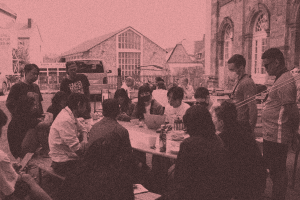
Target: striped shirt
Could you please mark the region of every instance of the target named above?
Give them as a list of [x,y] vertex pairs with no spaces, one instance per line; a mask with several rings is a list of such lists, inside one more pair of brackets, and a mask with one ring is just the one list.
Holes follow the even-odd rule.
[[281,75],[273,85],[270,91],[267,99],[262,111],[263,138],[265,140],[278,143],[283,143],[285,144],[291,141],[293,133],[291,129],[290,124],[293,120],[291,116],[295,116],[295,114],[291,113],[284,112],[284,105],[290,104],[294,107],[293,112],[299,112],[296,102],[297,94],[297,90],[295,81],[293,77],[290,72],[286,72]]

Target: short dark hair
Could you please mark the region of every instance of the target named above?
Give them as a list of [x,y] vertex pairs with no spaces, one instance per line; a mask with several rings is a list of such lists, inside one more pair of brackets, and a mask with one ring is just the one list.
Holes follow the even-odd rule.
[[169,97],[172,92],[172,95],[173,93],[172,98],[175,100],[179,99],[182,100],[184,96],[184,92],[183,88],[176,86],[171,87],[168,91],[167,96]]
[[39,67],[35,64],[26,64],[24,68],[24,70],[25,74],[26,74],[31,71],[31,70],[35,68],[35,70],[36,68],[39,74],[40,70]]
[[66,105],[72,110],[74,110],[78,108],[78,105],[82,105],[81,106],[85,103],[89,104],[87,103],[89,103],[88,97],[87,99],[86,95],[79,93],[71,93],[68,98],[67,100],[67,104]]
[[223,120],[224,124],[224,129],[230,129],[235,126],[236,126],[237,122],[237,110],[235,104],[227,101],[225,101],[221,103],[221,105],[215,108],[214,111],[216,115],[219,120]]
[[52,99],[52,105],[59,105],[62,100],[67,100],[68,98],[68,97],[67,93],[66,93],[62,91],[58,91],[54,96]]
[[166,87],[163,81],[159,81],[157,84],[158,89],[166,89]]
[[270,59],[274,60],[277,59],[279,61],[280,65],[286,66],[285,65],[285,59],[283,53],[277,48],[271,48],[267,50],[262,54],[261,60],[262,59]]
[[207,98],[205,97],[209,96],[209,92],[207,88],[203,87],[198,87],[195,92],[194,97],[195,98]]
[[200,135],[206,138],[210,138],[214,136],[215,134],[215,127],[210,113],[206,107],[199,105],[193,105],[193,106],[187,109],[185,114],[183,117],[183,121],[189,135],[194,135],[192,136]]
[[244,57],[245,56],[243,56],[239,54],[237,54],[233,55],[228,61],[228,64],[234,63],[235,65],[235,67],[239,68],[241,66],[245,67],[246,65],[246,61]]
[[157,82],[161,82],[159,81],[165,82],[163,81],[165,80],[160,77],[156,77],[155,80]]
[[118,102],[116,99],[105,99],[102,104],[103,110],[103,116],[108,117],[115,119],[118,115],[120,112],[120,110]]
[[78,66],[77,65],[74,61],[69,61],[67,62],[66,63],[66,72],[68,72],[68,70],[69,66],[74,65]]

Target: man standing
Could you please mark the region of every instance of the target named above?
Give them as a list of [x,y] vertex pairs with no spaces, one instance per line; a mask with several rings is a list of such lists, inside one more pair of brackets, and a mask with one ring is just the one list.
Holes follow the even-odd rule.
[[[25,79],[23,82],[19,82],[12,86],[12,87],[6,101],[6,105],[11,114],[12,119],[8,126],[7,135],[11,153],[15,158],[22,157],[21,153],[22,149],[21,150],[21,145],[26,133],[30,129],[34,129],[37,123],[30,123],[22,124],[23,121],[31,122],[39,120],[41,121],[42,113],[43,115],[43,110],[41,102],[43,99],[39,89],[38,85],[34,83],[38,78],[39,73],[39,69],[37,65],[33,64],[26,64],[24,68],[25,75]],[[34,99],[34,104],[32,109],[32,115],[30,115],[33,119],[26,119],[20,117],[18,108],[20,108],[21,100],[28,97]]]
[[180,119],[178,120],[182,120],[184,115],[186,111],[190,106],[186,103],[182,102],[184,96],[184,92],[182,88],[177,86],[175,86],[169,89],[167,94],[169,103],[171,105],[167,105],[165,110],[166,116],[166,121],[167,121],[171,124],[173,124],[175,120]]
[[[87,130],[82,129],[77,120],[77,118],[83,117],[84,113],[86,112],[88,101],[87,97],[85,95],[76,93],[72,93],[69,97],[67,102],[67,106],[63,109],[61,111],[57,116],[50,128],[49,138],[48,139],[50,151],[49,154],[52,160],[52,166],[55,171],[60,174],[63,175],[70,170],[75,168],[78,163],[78,159],[83,153],[85,149],[87,142]],[[83,139],[80,143],[79,139],[81,135]]]
[[184,90],[184,98],[189,99],[191,99],[192,98],[194,94],[194,90],[192,86],[188,84],[188,78],[184,78],[182,81],[182,84],[179,86],[182,87]]
[[[72,93],[78,93],[86,95],[86,96],[90,101],[90,93],[89,88],[90,84],[88,78],[83,74],[77,74],[77,65],[74,61],[70,61],[66,63],[66,67],[67,77],[62,80],[60,87],[60,91],[62,91],[69,95]],[[87,108],[88,108],[84,117],[85,118],[91,118],[90,116],[91,108],[89,103]]]
[[286,170],[286,163],[288,150],[288,146],[291,142],[293,136],[298,135],[299,121],[299,111],[296,103],[297,91],[295,80],[285,66],[285,60],[281,51],[276,48],[271,48],[264,52],[262,56],[264,66],[267,72],[271,76],[276,76],[275,81],[269,92],[262,112],[263,134],[263,154],[267,167],[270,171],[270,176],[273,182],[272,193],[272,199],[277,200],[285,199],[286,192],[287,190],[288,178]]
[[239,123],[246,127],[249,132],[253,133],[254,138],[254,129],[256,125],[257,119],[257,107],[255,98],[256,92],[256,86],[254,82],[250,76],[245,73],[246,59],[241,55],[235,53],[228,61],[229,76],[235,79],[235,85],[231,97],[232,100],[235,104],[237,108],[238,118]]

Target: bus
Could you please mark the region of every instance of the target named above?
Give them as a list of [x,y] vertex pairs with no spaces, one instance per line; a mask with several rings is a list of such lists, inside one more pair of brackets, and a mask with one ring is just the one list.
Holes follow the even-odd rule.
[[90,85],[89,90],[90,88],[90,94],[93,95],[98,95],[102,94],[102,90],[108,88],[108,81],[107,74],[112,72],[110,71],[112,70],[106,70],[104,66],[102,61],[98,59],[78,59],[74,60],[70,60],[76,63],[77,67],[77,73],[86,75],[89,81]]

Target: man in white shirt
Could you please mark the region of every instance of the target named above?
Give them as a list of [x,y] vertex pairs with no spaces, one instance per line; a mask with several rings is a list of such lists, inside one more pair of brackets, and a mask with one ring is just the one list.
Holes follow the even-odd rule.
[[167,94],[168,90],[167,92],[165,85],[163,81],[159,81],[157,84],[157,89],[155,90],[153,90],[152,95],[153,99],[154,99],[164,107],[166,107],[168,104],[168,99]]
[[127,77],[123,83],[121,87],[122,88],[127,92],[129,98],[131,98],[130,93],[132,90],[133,85],[134,87],[134,79],[131,77]]
[[181,120],[183,119],[183,116],[188,108],[191,107],[186,103],[182,102],[182,101],[184,94],[183,88],[177,86],[173,86],[175,87],[170,88],[167,93],[169,104],[166,108],[165,110],[166,116],[166,121],[170,123],[170,124],[174,124],[174,121],[178,119]]
[[[50,150],[49,155],[53,161],[52,164],[53,169],[58,173],[62,175],[74,168],[78,164],[78,160],[80,156],[84,153],[85,147],[87,143],[87,130],[84,130],[80,124],[77,120],[77,118],[83,117],[86,110],[87,109],[88,99],[84,94],[72,93],[69,97],[67,102],[67,106],[59,113],[50,128],[49,139],[48,138]],[[81,135],[83,139],[80,143],[79,139]]]
[[194,93],[195,93],[193,88],[192,86],[188,84],[188,78],[184,78],[182,81],[182,82],[180,86],[181,87],[184,89],[184,98],[189,99],[191,99],[193,97]]

